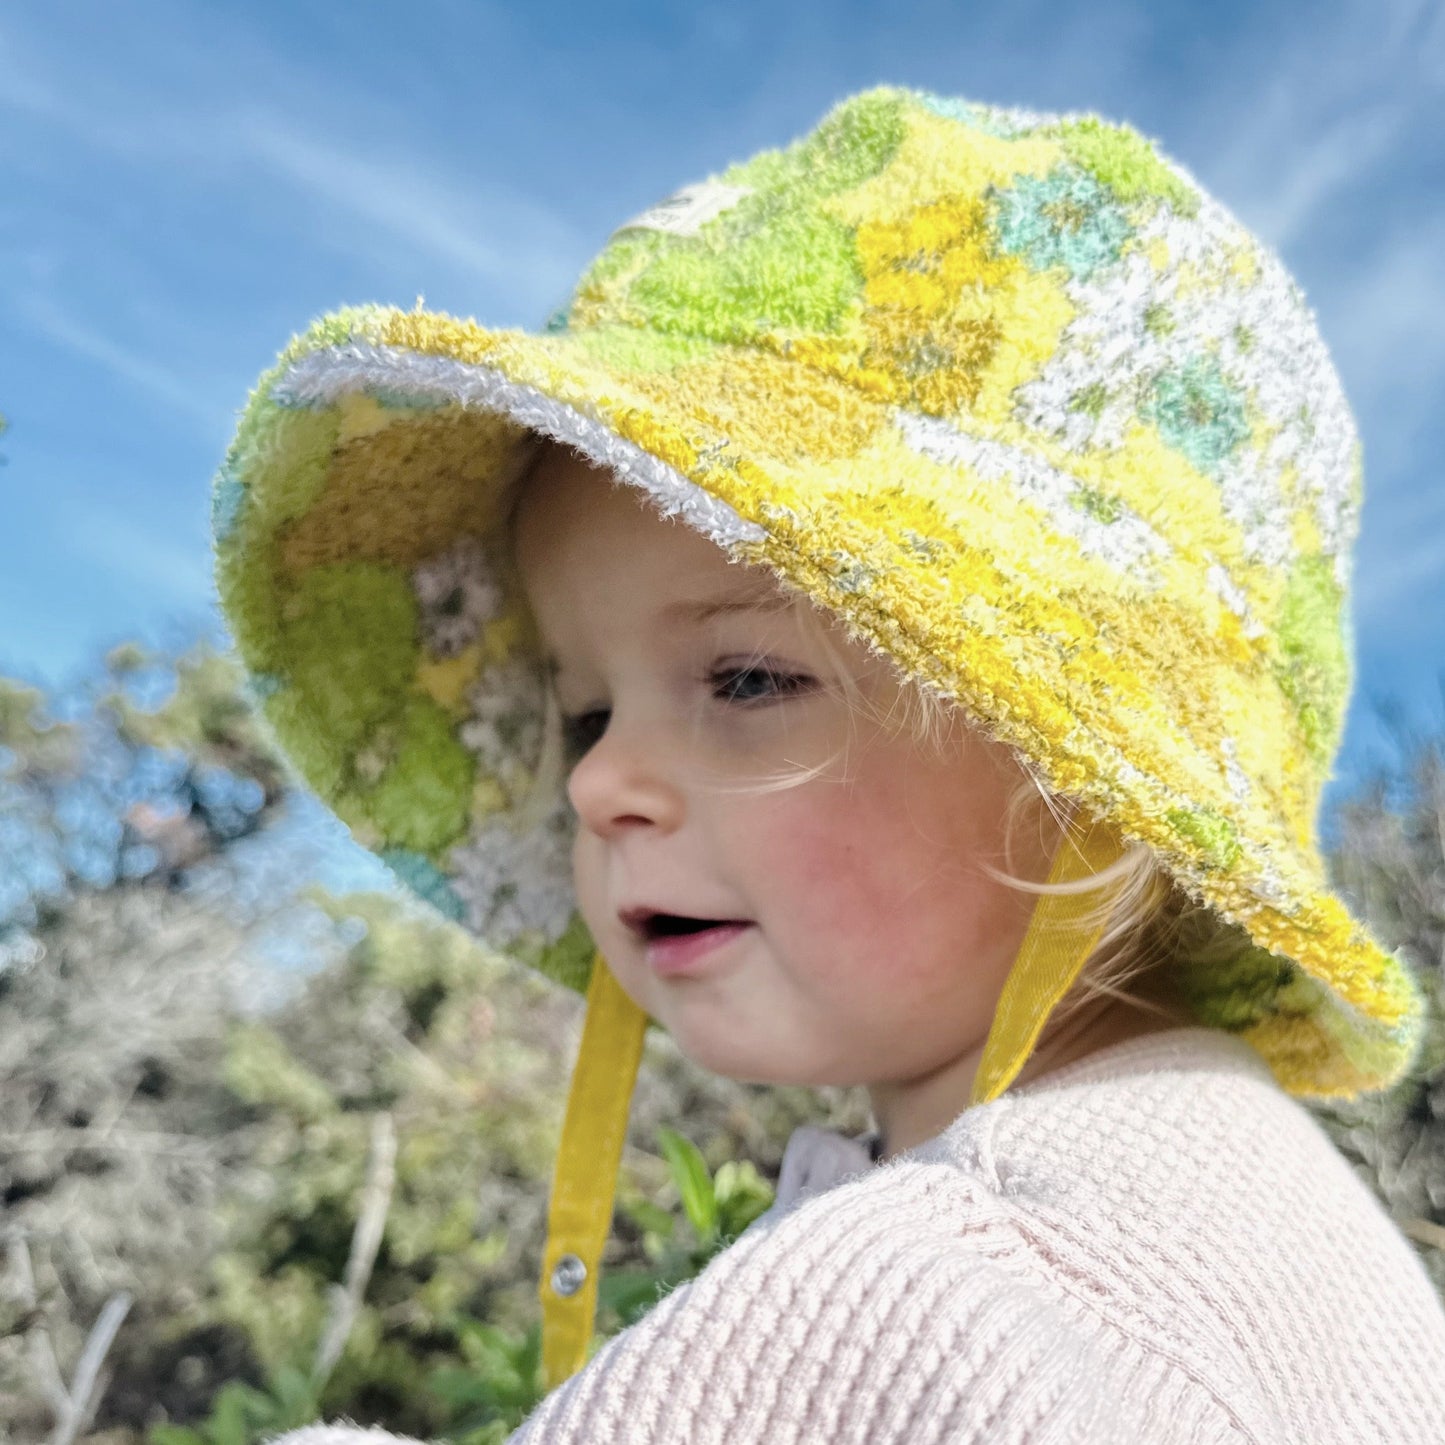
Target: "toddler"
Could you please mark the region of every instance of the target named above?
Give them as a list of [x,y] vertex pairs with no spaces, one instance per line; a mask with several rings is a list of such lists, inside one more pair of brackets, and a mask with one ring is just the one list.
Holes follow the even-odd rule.
[[[1414,1064],[1423,1022],[1419,986],[1330,893],[1314,827],[1349,696],[1349,559],[1361,494],[1350,411],[1303,299],[1278,262],[1178,166],[1129,128],[884,88],[845,100],[809,136],[681,192],[620,228],[543,334],[493,331],[421,310],[338,312],[295,341],[254,395],[214,494],[222,598],[267,717],[307,781],[418,896],[588,1000],[561,1142],[540,1285],[550,1394],[512,1438],[527,1445],[785,1442],[1437,1442],[1445,1436],[1445,1315],[1414,1252],[1299,1101],[1382,1090]],[[745,1081],[866,1086],[877,1126],[861,1140],[803,1127],[788,1142],[775,1205],[705,1270],[598,1352],[588,1347],[629,1098],[649,1023],[705,1068]],[[326,1425],[285,1437],[290,1445],[359,1445],[383,1433]]]

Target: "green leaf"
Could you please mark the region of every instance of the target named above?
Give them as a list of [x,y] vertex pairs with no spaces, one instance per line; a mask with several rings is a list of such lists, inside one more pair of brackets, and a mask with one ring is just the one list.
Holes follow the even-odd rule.
[[312,1422],[321,1414],[314,1381],[310,1375],[294,1366],[287,1365],[280,1368],[270,1383],[270,1406],[274,1413],[275,1423],[285,1428],[298,1427]]
[[733,1238],[740,1234],[774,1203],[775,1192],[750,1161],[729,1160],[720,1166],[715,1179],[715,1192],[718,1204],[720,1231],[724,1237]]
[[455,1366],[445,1366],[434,1369],[427,1378],[428,1389],[453,1411],[481,1407],[495,1407],[498,1403],[498,1393],[491,1380],[471,1369]]
[[254,1439],[269,1422],[270,1402],[266,1395],[246,1384],[233,1381],[224,1386],[216,1396],[211,1415],[202,1428],[212,1445],[253,1445]]
[[542,1383],[542,1334],[540,1322],[529,1328],[521,1343],[517,1353],[518,1368],[524,1379],[536,1384],[540,1395],[544,1390]]
[[512,1426],[504,1421],[494,1421],[475,1429],[468,1429],[459,1434],[452,1434],[453,1445],[505,1445],[505,1441],[512,1431]]
[[650,1309],[660,1295],[660,1282],[654,1271],[642,1269],[608,1271],[599,1280],[599,1305],[617,1311],[625,1324],[633,1323]]
[[674,1216],[659,1206],[644,1198],[626,1202],[619,1202],[623,1213],[644,1231],[657,1235],[662,1241],[670,1238],[675,1225]]
[[497,1328],[471,1319],[459,1328],[459,1341],[462,1353],[469,1365],[479,1371],[491,1375],[510,1366],[505,1338]]
[[704,1240],[714,1238],[718,1229],[718,1207],[712,1177],[705,1160],[695,1145],[676,1131],[663,1127],[659,1132],[661,1148],[670,1168],[688,1218],[699,1238]]
[[151,1427],[147,1437],[147,1445],[208,1445],[205,1437],[198,1431],[189,1427],[163,1423]]
[[468,1429],[488,1424],[496,1415],[515,1424],[538,1402],[546,1390],[541,1375],[541,1332],[537,1324],[521,1335],[468,1318],[457,1325],[461,1351],[468,1363],[466,1367],[442,1366],[432,1371],[427,1378],[427,1388],[457,1416],[456,1427]]

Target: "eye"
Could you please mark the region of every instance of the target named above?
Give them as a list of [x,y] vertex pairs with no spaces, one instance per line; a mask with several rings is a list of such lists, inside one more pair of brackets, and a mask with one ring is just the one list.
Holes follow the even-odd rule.
[[[749,663],[741,666],[715,668],[706,679],[718,701],[742,705],[759,704],[810,691],[816,685],[811,677],[760,663]],[[567,756],[575,764],[603,737],[610,722],[610,709],[598,708],[574,715],[562,715],[564,745]]]
[[716,669],[709,678],[715,696],[720,700],[745,704],[767,701],[808,691],[813,685],[811,678],[757,663],[743,666]]
[[568,757],[574,761],[578,760],[596,744],[604,734],[610,718],[610,709],[595,709],[575,716],[564,716],[562,720],[564,744]]

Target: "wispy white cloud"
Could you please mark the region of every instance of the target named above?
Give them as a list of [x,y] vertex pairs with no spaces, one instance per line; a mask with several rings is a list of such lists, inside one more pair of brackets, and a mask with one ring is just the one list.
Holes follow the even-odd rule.
[[1349,3],[1318,6],[1300,43],[1281,43],[1279,16],[1262,7],[1257,26],[1241,26],[1234,51],[1215,67],[1222,81],[1191,96],[1179,110],[1195,153],[1221,197],[1278,250],[1290,252],[1351,187],[1386,177],[1410,136],[1425,127],[1432,141],[1439,127],[1422,74],[1430,46],[1431,12],[1440,12],[1435,0],[1374,0],[1369,6]]
[[297,124],[274,115],[254,116],[238,126],[233,143],[275,177],[344,213],[355,234],[380,228],[419,252],[458,267],[478,283],[507,288],[535,307],[553,301],[573,278],[578,247],[575,231],[557,215],[522,196],[483,183],[467,186],[410,156],[375,157],[311,134]]
[[1249,209],[1253,228],[1278,250],[1290,250],[1338,194],[1367,175],[1370,169],[1389,149],[1404,128],[1407,117],[1403,107],[1389,103],[1374,109],[1348,113],[1327,123],[1294,151],[1287,171],[1256,189]]
[[138,520],[117,509],[97,504],[92,500],[69,506],[63,529],[73,553],[136,586],[143,596],[198,614],[212,603],[213,587],[208,550],[202,538],[191,536],[172,536],[157,530],[153,522]]
[[1389,628],[1397,641],[1401,631],[1429,634],[1431,642],[1438,647],[1438,622],[1434,608],[1420,608],[1421,595],[1438,597],[1445,592],[1445,528],[1438,527],[1429,532],[1415,535],[1414,542],[1368,569],[1361,567],[1353,603],[1360,628]]
[[[1387,629],[1396,638],[1402,630],[1428,636],[1437,653],[1440,649],[1440,617],[1445,598],[1445,466],[1426,458],[1381,479],[1371,475],[1370,450],[1366,450],[1367,474],[1364,522],[1356,555],[1357,569],[1354,604],[1361,627]],[[1408,455],[1413,450],[1408,444],[1401,449]]]
[[1412,544],[1418,536],[1416,510],[1423,498],[1445,497],[1445,470],[1426,438],[1440,420],[1440,397],[1445,391],[1445,235],[1444,209],[1435,218],[1400,225],[1381,236],[1374,253],[1364,258],[1331,300],[1326,334],[1356,410],[1365,443],[1367,488],[1389,487],[1392,535]]
[[198,394],[194,386],[176,372],[74,318],[48,298],[28,292],[16,298],[16,307],[32,329],[51,342],[105,369],[131,387],[213,427],[218,419],[218,409]]
[[1430,5],[1429,0],[1422,0],[1422,9],[1427,5],[1430,11],[1430,20],[1421,37],[1419,50],[1421,70],[1427,81],[1438,89],[1445,88],[1445,8],[1436,3]]
[[1445,209],[1433,218],[1405,223],[1381,237],[1379,245],[1333,312],[1336,349],[1348,355],[1349,363],[1367,386],[1372,376],[1383,389],[1411,391],[1430,384],[1431,374],[1445,364]]
[[[104,103],[89,82],[98,78],[89,68],[79,67],[62,52],[47,50],[12,25],[0,29],[0,111],[35,121],[95,149],[116,155],[156,149],[168,133],[152,107],[142,103],[120,106]],[[177,137],[193,135],[189,130],[171,132],[170,144],[174,147]],[[133,94],[141,101],[139,87]]]
[[[310,68],[270,49],[252,30],[215,27],[214,36],[199,40],[190,33],[165,33],[166,52],[145,69],[98,64],[95,52],[47,45],[42,34],[0,27],[0,114],[8,107],[100,154],[119,157],[136,175],[161,175],[180,166],[231,198],[247,192],[253,213],[299,218],[298,198],[321,210],[325,225],[311,228],[302,242],[373,263],[381,253],[386,260],[403,249],[411,258],[441,262],[472,290],[503,293],[526,315],[539,312],[568,292],[585,247],[575,226],[561,213],[484,174],[469,176],[456,157],[423,150],[424,140],[408,134],[405,114],[384,117],[375,98],[349,87],[343,75]],[[223,90],[202,83],[223,71],[230,83]],[[389,258],[378,239],[395,243]]]
[[0,109],[53,118],[64,115],[66,108],[58,90],[31,61],[31,57],[24,53],[12,27],[0,27]]
[[1358,556],[1353,603],[1358,629],[1394,646],[1410,636],[1425,639],[1438,660],[1445,660],[1441,652],[1438,599],[1445,595],[1445,525],[1437,524],[1398,538],[1398,545],[1387,548],[1372,547]]
[[1321,38],[1314,68],[1283,65],[1250,101],[1241,106],[1233,94],[1202,100],[1192,148],[1207,165],[1211,187],[1264,241],[1286,254],[1304,240],[1332,202],[1367,178],[1406,129],[1411,119],[1408,106],[1371,84],[1362,85],[1360,69],[1340,71],[1328,36]]

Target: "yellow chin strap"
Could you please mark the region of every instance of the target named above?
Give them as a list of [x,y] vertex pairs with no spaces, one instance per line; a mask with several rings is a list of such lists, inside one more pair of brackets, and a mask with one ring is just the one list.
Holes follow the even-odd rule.
[[[540,1289],[543,1323],[543,1365],[549,1390],[559,1385],[587,1363],[597,1303],[600,1259],[611,1225],[618,1169],[648,1015],[625,994],[599,953],[594,961],[581,1042],[572,1078],[555,1169]],[[1069,990],[1095,946],[1104,921],[1088,922],[1087,915],[1099,899],[1092,893],[1041,897],[1002,993],[973,1086],[970,1105],[993,1101],[1006,1090],[1030,1055],[1052,1010]],[[1097,873],[1121,856],[1122,848],[1111,829],[1096,823],[1079,844],[1066,837],[1054,859],[1048,883],[1072,882]]]
[[[1101,902],[1096,890],[1066,895],[1043,895],[1034,909],[1020,951],[1004,985],[972,1087],[969,1106],[993,1101],[1005,1091],[1028,1060],[1051,1013],[1072,986],[1093,951],[1107,921],[1106,916],[1088,918]],[[1099,873],[1118,860],[1125,851],[1115,831],[1106,824],[1094,822],[1078,843],[1067,833],[1054,855],[1048,884],[1074,883]]]
[[577,1372],[587,1361],[597,1301],[600,1258],[610,1229],[618,1169],[648,1016],[621,988],[600,954],[595,956],[588,992],[583,1032],[572,1077],[555,1168],[541,1281],[543,1366],[549,1390]]

